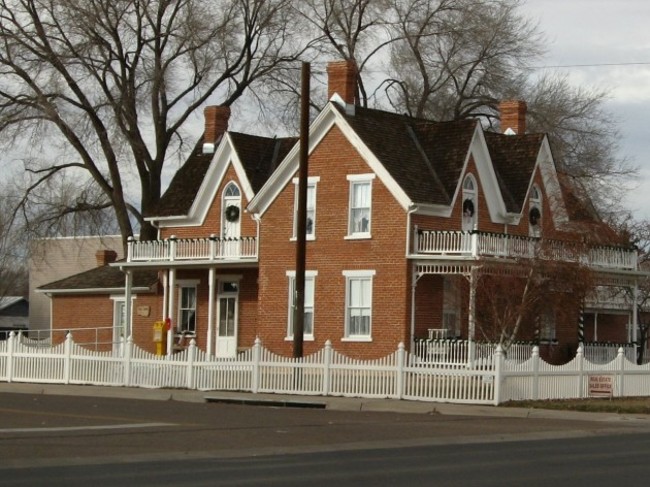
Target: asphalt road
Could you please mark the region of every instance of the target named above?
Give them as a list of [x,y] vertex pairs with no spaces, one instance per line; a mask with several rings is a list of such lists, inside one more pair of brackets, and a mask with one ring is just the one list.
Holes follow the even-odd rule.
[[[222,404],[23,394],[0,394],[0,485],[211,485],[333,485],[493,485],[550,485],[539,480],[550,476],[560,483],[569,478],[573,480],[577,472],[593,480],[596,471],[606,479],[610,472],[639,474],[650,474],[650,439],[647,421],[613,423],[578,420],[392,413],[260,407]],[[507,478],[510,483],[495,483]]]

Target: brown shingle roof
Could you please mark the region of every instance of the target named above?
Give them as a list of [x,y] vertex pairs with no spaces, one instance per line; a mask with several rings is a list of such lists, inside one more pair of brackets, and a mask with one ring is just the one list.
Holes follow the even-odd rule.
[[298,140],[298,138],[269,138],[234,132],[230,132],[229,134],[252,187],[256,194]]
[[[58,291],[115,289],[124,288],[125,284],[125,275],[118,267],[106,266],[102,266],[41,286],[37,289],[46,290]],[[148,288],[154,285],[158,280],[158,271],[135,271],[133,274],[133,287],[140,288]]]
[[418,203],[449,205],[470,146],[471,139],[477,122],[472,120],[466,120],[450,122],[432,122],[377,110],[355,107],[355,115],[346,115],[343,109],[338,108],[349,124],[407,194],[411,200]]
[[527,193],[540,149],[545,134],[534,134],[508,135],[486,132],[485,137],[499,185],[508,211],[514,213],[520,213],[525,203]]
[[148,217],[159,216],[161,217],[186,215],[191,207],[202,182],[209,167],[211,161],[214,154],[204,154],[202,150],[203,137],[201,137],[190,155],[184,164],[178,170],[172,180],[168,188],[162,196],[156,208],[152,209],[151,213],[144,216]]
[[[257,192],[266,181],[273,171],[295,143],[298,138],[271,138],[233,132],[229,132],[230,136],[253,190]],[[187,215],[194,201],[212,160],[214,154],[204,154],[202,150],[202,136],[193,151],[183,166],[178,170],[154,211],[146,216],[153,217],[180,216]]]

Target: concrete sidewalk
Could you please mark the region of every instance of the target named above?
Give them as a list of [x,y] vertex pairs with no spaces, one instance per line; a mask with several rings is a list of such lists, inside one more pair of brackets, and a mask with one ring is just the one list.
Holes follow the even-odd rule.
[[299,407],[346,411],[383,412],[421,414],[438,414],[452,416],[504,417],[523,418],[554,419],[608,422],[638,422],[650,425],[650,415],[635,414],[595,413],[481,405],[470,405],[388,399],[373,399],[342,397],[300,396],[294,395],[220,391],[201,391],[177,389],[153,389],[82,385],[72,385],[17,383],[1,382],[0,393],[44,394],[48,395],[77,396],[147,400],[191,402],[200,403],[207,402],[258,405],[272,407]]

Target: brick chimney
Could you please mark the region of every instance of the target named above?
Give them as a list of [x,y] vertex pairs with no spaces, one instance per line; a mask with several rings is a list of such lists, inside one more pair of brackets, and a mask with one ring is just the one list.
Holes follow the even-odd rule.
[[339,95],[346,104],[353,105],[356,103],[357,83],[357,70],[354,61],[348,60],[338,61],[328,63],[327,69],[328,77],[328,99],[330,99],[335,93]]
[[117,254],[114,250],[105,249],[103,250],[98,250],[95,255],[96,257],[96,262],[98,267],[102,267],[114,262],[117,260]]
[[228,123],[231,111],[229,106],[207,106],[204,110],[204,115],[205,123],[203,145],[203,153],[206,154],[214,153],[216,143],[221,135],[225,133],[228,128]]
[[527,106],[525,102],[520,100],[507,100],[501,102],[499,105],[501,133],[507,133],[508,129],[509,129],[516,134],[524,134],[526,130],[526,118]]

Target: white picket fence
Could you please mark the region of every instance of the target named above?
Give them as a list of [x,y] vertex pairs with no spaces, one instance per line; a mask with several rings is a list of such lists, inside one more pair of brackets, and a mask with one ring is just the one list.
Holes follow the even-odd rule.
[[155,388],[183,388],[201,390],[227,390],[289,394],[386,398],[479,404],[495,404],[514,399],[541,399],[586,397],[590,375],[614,377],[613,396],[650,396],[650,365],[638,366],[627,360],[622,349],[612,362],[602,365],[593,364],[586,360],[581,349],[573,361],[563,366],[552,366],[540,359],[538,348],[533,348],[531,357],[524,362],[506,359],[499,347],[487,362],[477,362],[474,366],[454,367],[423,362],[421,357],[407,352],[401,343],[393,354],[377,360],[365,361],[348,358],[334,350],[329,342],[318,353],[299,359],[281,357],[269,351],[257,340],[252,348],[231,359],[217,358],[207,355],[192,343],[186,351],[170,356],[157,356],[139,349],[129,340],[121,347],[122,353],[91,351],[76,344],[69,333],[64,343],[51,347],[43,347],[12,333],[6,341],[0,342],[0,380],[10,382],[77,384]]

